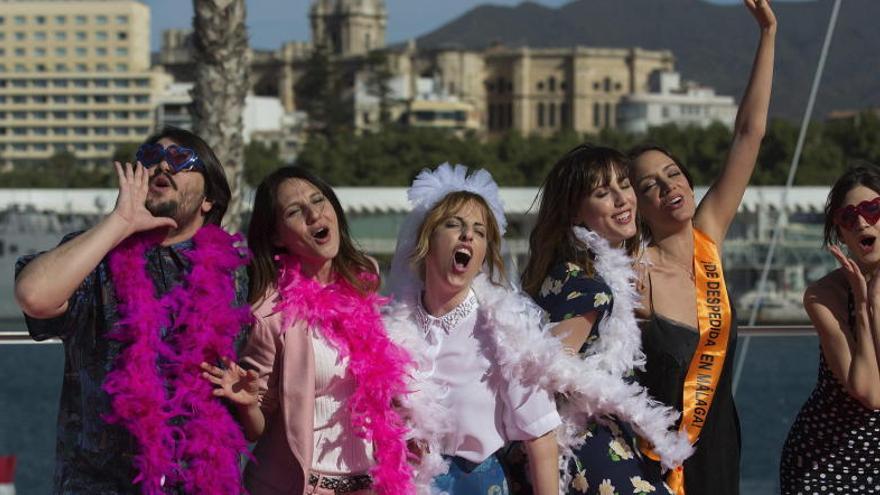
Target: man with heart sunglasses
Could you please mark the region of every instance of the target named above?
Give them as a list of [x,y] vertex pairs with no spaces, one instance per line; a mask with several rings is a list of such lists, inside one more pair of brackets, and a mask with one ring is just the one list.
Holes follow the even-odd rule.
[[236,421],[198,376],[200,361],[220,362],[220,358],[235,359],[235,347],[243,341],[250,310],[246,307],[245,257],[238,246],[241,241],[218,228],[230,199],[230,188],[217,157],[203,140],[189,131],[168,127],[147,139],[138,151],[136,165],[115,163],[120,189],[114,210],[90,230],[66,236],[59,246],[45,253],[23,257],[16,265],[15,296],[26,317],[28,329],[34,339],[60,338],[64,342],[66,361],[57,426],[56,472],[53,493],[80,494],[189,493],[194,486],[199,493],[240,494],[239,456],[247,447]]

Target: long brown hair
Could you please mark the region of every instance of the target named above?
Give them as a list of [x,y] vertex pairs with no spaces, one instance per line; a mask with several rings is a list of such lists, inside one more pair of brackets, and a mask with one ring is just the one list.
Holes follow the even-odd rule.
[[496,274],[503,280],[505,280],[503,259],[501,255],[501,235],[497,220],[483,197],[477,194],[467,191],[455,191],[447,195],[428,211],[418,231],[416,245],[410,257],[409,261],[424,281],[425,273],[424,262],[430,247],[430,238],[437,227],[443,222],[454,215],[469,202],[474,202],[482,209],[486,222],[486,237],[487,245],[485,262],[487,262],[489,279],[495,281]]
[[[373,261],[356,247],[350,235],[347,221],[340,203],[331,186],[322,179],[301,167],[287,166],[275,170],[260,183],[255,193],[253,211],[248,230],[248,245],[253,254],[253,259],[248,267],[249,283],[249,303],[253,304],[261,300],[269,288],[276,285],[278,277],[278,267],[274,257],[284,251],[272,244],[277,225],[279,207],[277,194],[279,186],[286,180],[299,179],[309,182],[330,202],[336,214],[340,238],[339,252],[332,262],[332,268],[336,274],[340,276],[362,293],[375,292],[379,286],[379,274]],[[364,273],[376,274],[375,279],[365,280],[359,276]]]
[[[545,179],[542,188],[542,193],[535,225],[529,237],[529,258],[522,276],[523,289],[533,297],[537,295],[544,280],[555,263],[564,262],[574,262],[589,272],[593,271],[591,255],[571,231],[583,199],[597,187],[614,181],[618,177],[626,177],[628,161],[623,154],[612,148],[583,144],[572,149],[557,161]],[[638,234],[624,243],[628,254],[633,255],[638,249],[640,240]]]

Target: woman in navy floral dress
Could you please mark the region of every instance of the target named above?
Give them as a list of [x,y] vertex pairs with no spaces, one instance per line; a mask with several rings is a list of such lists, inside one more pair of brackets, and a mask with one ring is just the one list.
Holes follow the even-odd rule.
[[[583,226],[615,246],[627,248],[628,255],[638,246],[636,219],[636,199],[627,177],[625,156],[610,148],[582,145],[572,150],[557,162],[545,181],[536,226],[530,236],[530,258],[523,276],[523,287],[548,314],[550,321],[556,323],[554,334],[561,336],[568,351],[586,356],[597,350],[595,346],[603,337],[599,326],[612,310],[615,294],[594,268],[595,256],[575,235],[572,226]],[[590,417],[579,429],[584,441],[567,467],[570,480],[566,490],[570,494],[660,494],[669,493],[662,481],[649,475],[635,442],[635,436],[627,425],[613,416]],[[512,480],[512,493],[530,493],[527,481],[520,478]],[[525,471],[516,467],[516,450],[512,449],[510,471]],[[627,371],[619,382],[632,382]],[[566,399],[560,396],[556,399],[562,409]],[[638,332],[633,319],[633,332]]]

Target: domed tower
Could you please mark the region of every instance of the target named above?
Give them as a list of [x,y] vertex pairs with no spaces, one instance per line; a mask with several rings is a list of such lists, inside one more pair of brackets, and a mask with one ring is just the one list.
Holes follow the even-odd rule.
[[384,0],[313,0],[310,12],[312,35],[312,42],[316,45],[322,45],[334,54],[342,56],[360,55],[385,46],[385,33],[387,22],[387,13]]

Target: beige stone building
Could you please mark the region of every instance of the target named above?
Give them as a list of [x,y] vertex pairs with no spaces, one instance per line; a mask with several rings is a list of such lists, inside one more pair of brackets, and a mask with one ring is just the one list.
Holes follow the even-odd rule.
[[[396,93],[396,115],[409,115],[432,99],[467,105],[467,119],[475,119],[481,132],[493,134],[515,130],[523,134],[549,135],[567,129],[579,132],[593,132],[606,127],[616,127],[617,108],[623,96],[647,91],[652,72],[674,70],[674,57],[670,51],[627,48],[570,47],[542,49],[493,47],[485,50],[421,49],[413,43],[388,47],[385,43],[387,13],[383,0],[313,0],[309,11],[312,33],[312,42],[287,43],[275,51],[255,51],[252,68],[252,86],[255,94],[278,96],[289,112],[297,108],[296,83],[306,69],[306,62],[315,44],[321,44],[342,61],[354,89],[370,50],[385,49],[395,79],[404,81]],[[164,35],[160,63],[178,79],[191,80],[191,56],[187,53],[187,32],[175,32]],[[354,90],[350,94],[357,127],[374,125],[378,119],[376,102],[360,103]],[[415,87],[427,78],[435,80],[436,94],[426,98]]]
[[117,144],[140,141],[153,130],[154,95],[164,83],[163,75],[150,70],[149,34],[150,10],[145,4],[131,0],[0,0],[0,166],[6,167],[43,161],[58,152],[70,151],[86,164],[99,165],[107,164]]

